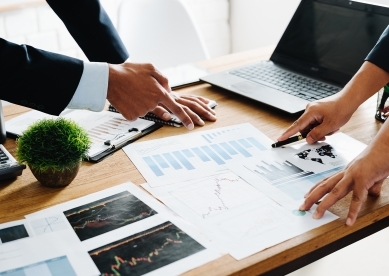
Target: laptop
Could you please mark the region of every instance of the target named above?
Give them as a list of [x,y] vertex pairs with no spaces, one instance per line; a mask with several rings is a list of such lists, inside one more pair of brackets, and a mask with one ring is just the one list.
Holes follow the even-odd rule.
[[327,97],[341,90],[358,70],[384,30],[389,24],[389,7],[383,7],[371,4],[344,0],[302,0],[299,5],[269,60],[252,64],[199,78],[203,81],[274,107],[292,114],[304,111],[309,102]]

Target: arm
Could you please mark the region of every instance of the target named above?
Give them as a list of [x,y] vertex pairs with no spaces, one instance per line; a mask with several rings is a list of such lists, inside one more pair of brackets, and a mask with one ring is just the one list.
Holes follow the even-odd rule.
[[58,115],[67,105],[71,99],[77,87],[83,71],[83,62],[79,60],[61,55],[36,49],[30,46],[24,45],[19,45],[12,43],[0,38],[0,98],[10,102],[39,110],[49,114]]

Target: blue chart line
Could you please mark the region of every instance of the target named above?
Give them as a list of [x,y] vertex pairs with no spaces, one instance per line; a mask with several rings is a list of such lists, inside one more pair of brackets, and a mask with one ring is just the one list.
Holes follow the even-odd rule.
[[247,137],[247,140],[260,150],[263,151],[267,149],[259,142],[254,138],[253,137],[249,137],[248,139]]
[[224,142],[220,144],[226,151],[228,151],[229,154],[234,155],[238,154],[238,152],[236,151],[229,145],[225,142]]
[[[216,142],[215,137],[222,136],[225,131],[220,131],[213,133],[200,135],[210,144],[208,145],[200,145],[196,147],[176,150],[174,151],[151,155],[143,158],[146,164],[153,172],[157,176],[163,176],[174,170],[182,170],[192,171],[208,165],[224,165],[229,160],[233,160],[234,158],[251,157],[260,150],[261,151],[266,150],[266,147],[253,137],[239,139],[226,142],[224,141]],[[207,164],[203,163],[210,162]]]
[[234,141],[229,141],[230,144],[239,152],[246,157],[251,157],[252,155],[243,148],[238,142]]
[[149,167],[154,173],[156,176],[160,176],[164,175],[163,173],[150,157],[143,157],[143,159]]
[[191,170],[195,169],[191,163],[178,151],[174,151],[173,154],[185,167],[186,169]]
[[239,139],[238,141],[246,148],[251,148],[252,146],[247,140],[243,139]]
[[181,151],[189,158],[195,157],[195,156],[189,149],[185,149]]
[[210,159],[198,148],[192,148],[192,152],[193,150],[197,156],[204,162],[210,161]]
[[169,166],[165,161],[160,155],[154,155],[151,157],[153,157],[161,168],[168,168]]
[[226,163],[217,155],[207,146],[203,146],[201,147],[217,164],[222,165]]
[[177,170],[182,169],[181,165],[169,154],[171,153],[164,153],[163,155],[165,158],[175,170]]
[[226,153],[221,147],[216,144],[212,144],[211,146],[220,156],[226,160],[232,159],[231,156]]

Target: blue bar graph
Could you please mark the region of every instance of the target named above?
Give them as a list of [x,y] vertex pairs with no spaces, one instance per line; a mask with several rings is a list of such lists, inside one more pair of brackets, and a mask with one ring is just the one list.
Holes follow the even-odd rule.
[[175,170],[177,170],[182,169],[181,165],[178,163],[170,153],[164,153],[163,155],[165,158]]
[[182,153],[178,151],[174,151],[173,154],[184,166],[187,170],[191,170],[195,169],[191,163],[184,157],[184,155],[180,154]]
[[215,144],[212,144],[211,146],[223,159],[227,160],[232,159],[231,156],[226,153],[221,147]]
[[210,159],[198,148],[192,148],[192,151],[195,152],[196,155],[204,162],[210,161]]
[[226,163],[215,153],[207,146],[202,146],[201,148],[219,165],[222,165]]
[[252,137],[247,138],[248,141],[260,150],[263,151],[267,149],[259,142],[254,138]]
[[164,175],[163,173],[150,157],[143,157],[143,159],[150,168],[154,173],[156,176],[160,176]]
[[235,141],[229,141],[230,144],[239,152],[244,156],[247,157],[251,157],[252,155],[243,148],[240,144]]
[[236,151],[229,145],[225,142],[219,144],[230,154],[233,155],[235,155],[239,153]]
[[243,139],[239,139],[238,142],[239,142],[246,148],[251,148],[252,146],[247,140]]
[[154,155],[152,156],[161,168],[168,168],[169,166],[165,161],[160,155]]
[[201,135],[207,142],[212,143],[211,139],[210,141],[209,139],[206,135]]
[[181,151],[189,158],[195,157],[195,156],[189,149],[185,149]]

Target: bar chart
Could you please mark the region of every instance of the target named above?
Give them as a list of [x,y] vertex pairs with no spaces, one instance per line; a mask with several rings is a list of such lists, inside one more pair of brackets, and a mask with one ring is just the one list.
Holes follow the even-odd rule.
[[130,145],[124,148],[124,150],[146,179],[150,185],[155,186],[163,185],[178,181],[211,174],[219,170],[224,170],[227,163],[238,160],[250,158],[256,156],[269,149],[272,141],[248,123],[239,125],[202,132],[177,136]]

